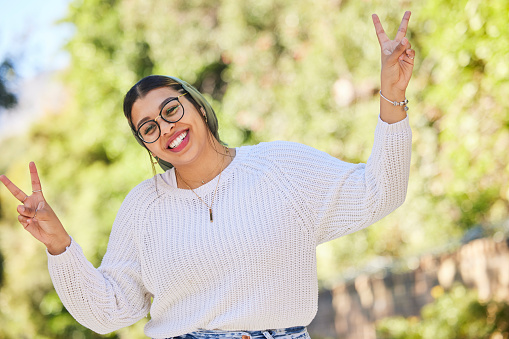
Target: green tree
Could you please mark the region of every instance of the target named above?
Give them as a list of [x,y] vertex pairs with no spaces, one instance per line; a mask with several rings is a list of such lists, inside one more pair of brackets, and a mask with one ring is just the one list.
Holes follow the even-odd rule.
[[15,94],[11,92],[8,88],[9,83],[14,76],[14,67],[12,61],[6,58],[0,65],[0,108],[11,108],[16,105],[17,101]]
[[509,334],[509,304],[492,300],[480,302],[475,292],[467,289],[460,285],[455,287],[449,292],[439,296],[433,303],[422,308],[421,319],[414,317],[408,319],[401,317],[392,317],[384,319],[377,324],[377,338],[384,339],[450,339],[507,338]]
[[[410,100],[410,117],[414,133],[412,170],[407,202],[394,214],[368,229],[319,247],[319,271],[321,282],[327,284],[378,257],[392,258],[418,254],[425,250],[449,243],[474,225],[497,223],[507,218],[509,193],[508,167],[509,118],[506,100],[509,46],[508,7],[505,0],[354,1],[224,0],[123,0],[76,0],[70,4],[67,20],[75,25],[76,33],[66,47],[71,56],[71,66],[62,76],[73,98],[62,112],[50,112],[32,127],[28,135],[1,141],[0,170],[25,189],[29,187],[27,165],[31,159],[38,164],[46,197],[93,264],[98,266],[106,248],[109,231],[117,210],[128,191],[142,180],[152,176],[147,154],[134,140],[121,111],[123,95],[139,79],[151,73],[174,75],[188,81],[205,93],[219,114],[221,138],[232,146],[281,139],[302,142],[350,162],[364,162],[369,157],[378,110],[379,50],[369,14],[375,12],[380,16],[390,36],[394,36],[404,8],[413,11],[408,36],[417,52],[416,65],[407,95]],[[0,292],[0,337],[17,338],[25,336],[33,338],[95,337],[76,323],[60,304],[51,286],[42,247],[27,237],[17,223],[15,212],[17,203],[1,189],[0,247],[4,256],[4,284]],[[142,338],[143,321],[131,328],[119,331],[111,336]]]

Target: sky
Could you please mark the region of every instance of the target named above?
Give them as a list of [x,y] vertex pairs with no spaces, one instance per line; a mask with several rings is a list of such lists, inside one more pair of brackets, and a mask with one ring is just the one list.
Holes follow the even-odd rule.
[[55,24],[57,20],[65,17],[70,0],[0,0],[0,63],[9,58],[13,61],[16,77],[8,84],[11,91],[15,93],[18,99],[18,104],[13,108],[7,111],[0,108],[0,140],[14,134],[24,133],[37,117],[47,112],[57,111],[65,100],[65,89],[52,79],[52,71],[59,70],[69,65],[69,54],[62,49],[64,45],[72,36],[74,30],[72,24]]
[[16,72],[20,78],[31,78],[42,72],[64,68],[69,62],[69,57],[67,53],[62,51],[62,47],[73,34],[73,26],[69,24],[55,24],[55,21],[65,17],[70,0],[0,0],[0,63],[7,57],[13,60]]

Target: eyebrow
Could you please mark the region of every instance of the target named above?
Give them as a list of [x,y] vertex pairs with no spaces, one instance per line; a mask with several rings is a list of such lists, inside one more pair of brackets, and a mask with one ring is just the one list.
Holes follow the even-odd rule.
[[[159,105],[159,109],[160,113],[161,111],[166,104],[171,101],[175,99],[177,99],[177,97],[169,97],[162,101],[163,102]],[[136,128],[139,129],[142,124],[148,120],[153,120],[155,119],[150,119],[150,117],[143,117],[138,123]]]

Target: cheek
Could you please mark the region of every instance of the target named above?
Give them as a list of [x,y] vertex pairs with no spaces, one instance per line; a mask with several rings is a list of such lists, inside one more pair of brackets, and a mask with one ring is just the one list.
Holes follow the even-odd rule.
[[160,151],[160,146],[157,142],[155,143],[149,144],[145,144],[147,150],[152,154],[157,156],[158,155],[158,151]]
[[210,142],[210,132],[208,127],[203,120],[198,123],[200,124],[199,129],[199,134],[200,140],[202,144],[205,144]]

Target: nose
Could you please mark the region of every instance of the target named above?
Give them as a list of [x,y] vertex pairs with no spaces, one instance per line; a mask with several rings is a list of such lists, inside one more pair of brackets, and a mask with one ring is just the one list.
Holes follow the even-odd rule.
[[[155,120],[157,124],[158,123],[161,130],[161,134],[169,133],[173,127],[175,123],[170,123],[166,121],[159,115],[160,116],[157,116]],[[157,119],[162,118],[159,120]]]

